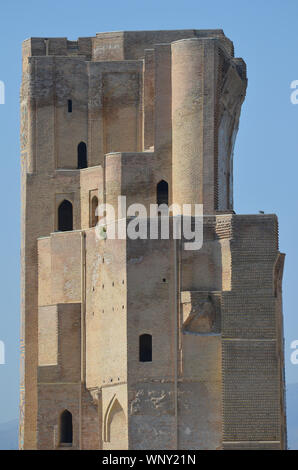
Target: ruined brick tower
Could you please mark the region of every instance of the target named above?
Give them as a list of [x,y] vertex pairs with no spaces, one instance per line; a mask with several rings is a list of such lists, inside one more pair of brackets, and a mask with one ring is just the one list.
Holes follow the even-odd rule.
[[[219,30],[181,30],[100,33],[93,37],[69,41],[65,38],[33,38],[25,41],[23,47],[23,79],[21,95],[22,217],[22,348],[20,447],[27,449],[236,449],[279,449],[286,447],[281,285],[284,256],[278,249],[278,226],[276,215],[236,215],[233,210],[232,156],[241,107],[246,91],[246,68],[242,59],[234,58],[232,42]],[[127,205],[136,202],[148,206],[156,202],[204,204],[204,241],[201,250],[186,251],[182,240],[123,240],[99,239],[95,234],[97,202],[115,204],[119,195],[127,196]]]

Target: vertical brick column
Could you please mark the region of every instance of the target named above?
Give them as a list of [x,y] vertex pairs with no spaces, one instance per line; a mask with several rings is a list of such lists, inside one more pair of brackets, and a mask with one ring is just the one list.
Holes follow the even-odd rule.
[[214,213],[214,139],[215,89],[215,57],[218,47],[218,42],[211,38],[193,38],[172,42],[172,122],[173,142],[172,165],[173,191],[173,202],[180,204],[204,204],[204,213]]

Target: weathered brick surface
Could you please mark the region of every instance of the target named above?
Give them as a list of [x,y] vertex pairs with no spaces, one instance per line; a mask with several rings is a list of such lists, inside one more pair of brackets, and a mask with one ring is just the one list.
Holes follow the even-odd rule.
[[[229,441],[230,448],[235,441],[235,449],[238,441],[279,441],[281,446],[285,446],[285,430],[283,418],[284,411],[282,407],[284,385],[281,381],[283,365],[283,352],[280,346],[282,342],[281,331],[277,323],[277,294],[274,289],[275,278],[274,269],[279,254],[276,224],[276,218],[273,214],[262,216],[233,216],[232,223],[231,255],[232,265],[232,291],[223,293],[222,304],[223,368],[223,389],[224,441]],[[259,448],[267,448],[265,442]]]
[[[245,63],[233,57],[233,45],[221,30],[182,30],[101,33],[93,37],[69,41],[65,38],[31,38],[23,44],[23,78],[21,94],[22,222],[22,343],[20,447],[27,449],[174,449],[285,448],[285,433],[283,339],[281,290],[283,257],[279,252],[277,218],[273,215],[234,215],[232,165],[233,147],[246,86]],[[169,183],[169,204],[204,203],[203,246],[199,251],[185,251],[183,241],[173,241],[172,229],[168,240],[98,239],[94,226],[93,199],[114,205],[116,219],[124,216],[117,211],[118,195],[126,196],[128,205],[141,202],[147,210],[157,199],[156,188],[161,179]],[[66,199],[73,205],[73,231],[58,232],[58,207]],[[71,448],[62,444],[60,419],[64,409],[72,414],[73,440]],[[152,362],[139,362],[139,337],[142,333],[152,335]],[[88,168],[78,169],[78,144],[86,143]],[[68,107],[68,100],[72,100],[72,113]],[[147,230],[153,220],[148,217]]]

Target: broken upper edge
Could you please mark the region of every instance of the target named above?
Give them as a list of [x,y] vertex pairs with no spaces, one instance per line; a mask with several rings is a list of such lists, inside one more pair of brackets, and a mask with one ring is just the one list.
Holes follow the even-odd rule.
[[232,41],[225,36],[223,30],[219,29],[198,30],[194,29],[188,30],[133,31],[121,31],[97,33],[95,37],[80,37],[77,41],[69,40],[65,37],[59,38],[41,38],[33,37],[28,39],[23,42],[23,47],[27,52],[26,56],[65,56],[80,57],[88,61],[106,61],[129,60],[138,60],[143,58],[145,49],[151,49],[158,44],[168,44],[176,41],[190,39],[202,39],[204,38],[217,39],[230,56],[234,57],[234,49]]

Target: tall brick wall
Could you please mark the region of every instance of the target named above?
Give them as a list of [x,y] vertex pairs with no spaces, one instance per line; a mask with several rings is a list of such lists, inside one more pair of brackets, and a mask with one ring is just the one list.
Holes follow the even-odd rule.
[[[61,442],[61,415],[66,410],[71,413],[73,429],[72,449],[163,449],[284,448],[286,444],[285,424],[282,307],[281,291],[283,256],[279,253],[277,221],[274,215],[235,215],[233,211],[233,148],[246,86],[246,70],[243,60],[234,58],[233,45],[221,30],[183,30],[173,31],[100,33],[93,37],[69,41],[65,38],[31,38],[23,44],[23,78],[21,96],[22,214],[22,351],[20,448],[56,449],[70,447]],[[115,219],[124,216],[117,211],[118,196],[127,196],[127,204],[142,203],[148,211],[150,204],[157,202],[157,185],[163,179],[169,184],[169,204],[204,203],[203,246],[199,251],[186,251],[183,241],[173,240],[171,229],[169,240],[114,240],[98,238],[92,199],[115,206]],[[73,206],[73,230],[59,233],[58,208],[65,199]],[[143,333],[152,335],[152,362],[141,362],[139,356],[139,338]],[[87,145],[87,168],[78,169],[78,146],[81,142]],[[151,220],[149,212],[144,214],[149,232]],[[131,213],[124,224],[135,223]]]
[[276,318],[276,298],[274,292],[274,267],[278,254],[278,243],[275,216],[233,216],[232,223],[231,257],[232,261],[232,290],[223,294],[222,309],[223,361],[223,385],[224,441],[227,441],[227,448],[231,448],[235,443],[235,447],[251,447],[250,440],[259,448],[283,447],[281,420],[283,412],[283,405],[280,394],[280,370],[283,360],[279,346],[281,340]]

